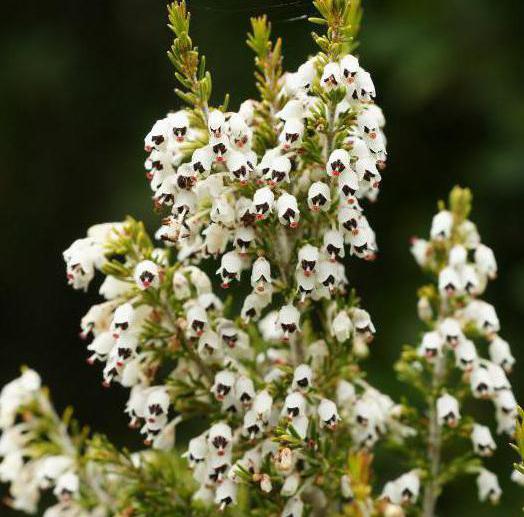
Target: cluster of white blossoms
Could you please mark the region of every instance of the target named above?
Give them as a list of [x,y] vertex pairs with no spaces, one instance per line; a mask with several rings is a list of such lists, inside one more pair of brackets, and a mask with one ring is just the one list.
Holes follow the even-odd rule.
[[[452,211],[443,209],[433,217],[429,240],[413,238],[411,250],[419,266],[436,274],[438,278],[436,293],[422,293],[419,299],[418,309],[420,318],[430,326],[430,330],[423,335],[418,350],[419,356],[424,357],[434,368],[434,375],[442,381],[440,396],[436,399],[436,415],[439,425],[453,428],[458,426],[461,418],[460,402],[464,397],[464,391],[460,396],[448,391],[445,378],[455,368],[462,372],[462,383],[469,385],[470,394],[477,399],[491,401],[494,405],[498,434],[514,435],[517,415],[517,403],[507,376],[511,371],[515,361],[508,343],[499,334],[500,326],[495,307],[479,298],[484,292],[489,281],[497,277],[497,264],[493,251],[482,243],[476,227],[469,219],[460,220]],[[474,422],[469,430],[474,452],[481,457],[491,456],[497,447],[488,426]],[[500,498],[501,492],[496,476],[484,468],[478,473],[479,499],[495,502]]]
[[[334,62],[325,63],[318,55],[278,80],[280,109],[273,114],[276,144],[259,155],[253,150],[261,103],[253,100],[244,101],[237,112],[205,111],[205,127],[190,109],[175,112],[156,122],[144,140],[148,156],[145,164],[155,207],[165,213],[155,237],[167,246],[161,250],[128,244],[120,274],[108,274],[99,291],[107,301],[91,308],[82,320],[82,337],[91,337],[89,362],[102,361],[104,386],[116,382],[131,389],[126,409],[132,427],[140,427],[146,443],[162,450],[173,446],[175,427],[186,416],[176,397],[181,383],[201,379],[193,397],[206,407],[217,407],[220,416],[205,433],[190,442],[187,458],[201,487],[194,497],[222,506],[235,502],[237,482],[245,482],[239,471],[249,472],[264,493],[273,490],[266,458],[281,477],[280,494],[289,500],[282,515],[298,517],[302,512],[301,494],[315,489],[312,477],[303,477],[310,464],[300,447],[283,447],[275,437],[289,432],[311,448],[319,447],[315,440],[334,432],[342,418],[354,448],[370,448],[396,421],[398,409],[390,399],[353,375],[326,391],[335,361],[345,368],[353,358],[364,357],[376,331],[368,312],[347,301],[347,280],[343,261],[347,253],[368,260],[374,260],[378,244],[360,203],[377,198],[386,157],[383,113],[374,103],[375,91],[372,79],[351,53]],[[69,282],[76,289],[86,289],[98,268],[103,272],[134,229],[124,222],[96,226],[64,252]],[[240,316],[228,311],[199,262],[209,257],[218,260],[217,280],[223,290],[247,276],[252,290],[240,301]],[[165,379],[158,379],[160,338],[147,341],[143,334],[152,322],[161,327],[185,349]],[[321,332],[312,329],[312,318],[320,318]],[[316,127],[320,114],[324,116],[324,130]],[[329,95],[339,92],[337,103],[328,102]],[[169,261],[174,248],[177,260],[173,266]],[[317,154],[311,157],[311,143],[316,144]]]
[[[0,481],[10,484],[7,502],[12,508],[29,513],[36,513],[42,490],[51,490],[59,502],[45,510],[44,517],[99,517],[105,515],[98,510],[88,511],[79,506],[75,500],[79,490],[79,479],[76,468],[76,449],[57,423],[57,416],[41,388],[40,376],[34,371],[27,369],[17,378],[4,386],[0,394],[0,429],[2,433],[0,439]],[[19,412],[24,409],[33,413],[31,418],[19,419]],[[39,447],[49,452],[40,456],[35,455]],[[46,439],[50,440],[44,449],[42,443]],[[53,433],[47,433],[47,429],[53,429]]]

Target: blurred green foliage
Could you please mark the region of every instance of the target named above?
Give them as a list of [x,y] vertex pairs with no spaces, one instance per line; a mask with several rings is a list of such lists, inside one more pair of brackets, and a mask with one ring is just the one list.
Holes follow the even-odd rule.
[[[59,404],[75,403],[79,419],[131,446],[138,444],[137,434],[126,431],[123,390],[101,391],[99,372],[84,366],[84,345],[76,338],[77,321],[96,297],[87,298],[66,288],[60,252],[74,239],[82,235],[89,224],[122,217],[129,212],[152,228],[156,224],[143,171],[143,136],[158,117],[177,105],[172,68],[165,54],[171,44],[163,0],[58,0],[19,2],[3,0],[0,21],[0,175],[2,242],[0,286],[0,313],[3,317],[0,351],[0,385],[14,376],[22,361],[40,370]],[[524,397],[524,354],[520,350],[521,324],[524,314],[524,258],[521,226],[524,219],[524,167],[521,162],[524,137],[524,65],[523,0],[450,0],[443,2],[412,0],[365,1],[360,50],[362,64],[373,73],[380,104],[386,113],[389,158],[379,202],[368,212],[378,236],[381,254],[374,264],[351,261],[349,276],[378,327],[378,335],[366,366],[373,382],[398,397],[403,394],[391,368],[404,342],[415,343],[420,327],[416,320],[416,288],[425,281],[407,251],[411,234],[426,235],[438,200],[456,183],[472,187],[474,197],[473,219],[477,222],[485,242],[496,250],[500,269],[499,279],[489,287],[486,298],[497,306],[505,337],[511,344],[520,366],[511,378],[521,402]],[[193,36],[213,74],[213,100],[220,103],[229,90],[233,108],[245,97],[256,95],[251,52],[244,44],[250,16],[267,12],[276,35],[284,36],[284,68],[293,70],[313,48],[305,16],[313,11],[309,2],[301,0],[190,0]],[[456,484],[442,499],[441,515],[514,517],[523,503],[523,491],[508,480],[514,455],[503,439],[490,466],[502,474],[503,500],[496,509],[478,504],[472,478]],[[397,474],[398,458],[388,457],[378,465],[387,476]]]

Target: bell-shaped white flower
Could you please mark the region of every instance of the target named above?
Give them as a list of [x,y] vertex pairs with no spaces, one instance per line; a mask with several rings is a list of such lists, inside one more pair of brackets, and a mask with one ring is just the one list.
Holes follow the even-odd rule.
[[304,504],[300,498],[301,497],[295,496],[297,497],[290,498],[286,503],[282,512],[281,517],[302,517],[304,509]]
[[118,339],[122,334],[127,332],[133,324],[135,320],[135,310],[131,303],[126,303],[121,305],[115,310],[113,318],[111,325],[111,330],[115,339]]
[[489,347],[489,354],[492,361],[500,366],[508,373],[510,373],[512,369],[515,362],[515,359],[511,353],[511,350],[508,342],[503,339],[499,336],[495,335],[491,341]]
[[396,481],[400,494],[401,500],[403,504],[413,504],[417,501],[420,491],[420,478],[419,474],[417,470],[413,470],[406,473],[399,477]]
[[219,505],[220,512],[222,511],[227,507],[236,503],[237,491],[237,485],[232,481],[227,479],[218,485],[215,494],[215,504]]
[[149,153],[154,149],[161,150],[165,149],[169,136],[169,124],[167,118],[156,121],[152,129],[146,136],[144,140],[144,145],[145,151]]
[[317,408],[317,412],[319,419],[321,429],[322,428],[326,427],[331,430],[334,430],[340,420],[336,404],[332,401],[326,398],[322,399]]
[[429,256],[430,248],[428,241],[415,237],[411,239],[411,245],[410,250],[416,262],[420,267],[424,267],[427,265]]
[[300,364],[295,368],[293,378],[291,389],[296,390],[308,390],[312,385],[313,376],[313,372],[310,366],[306,364]]
[[257,418],[263,422],[267,422],[269,419],[273,403],[273,399],[267,390],[261,390],[255,397],[253,404],[253,410]]
[[337,87],[341,85],[341,80],[342,80],[340,67],[338,63],[330,62],[325,65],[321,78],[320,82],[323,87],[328,91],[332,90]]
[[471,376],[470,381],[470,386],[474,397],[486,399],[492,397],[494,390],[493,380],[489,372],[489,370],[481,366],[474,369]]
[[218,110],[214,110],[210,112],[208,119],[208,128],[210,136],[213,140],[220,139],[224,135],[226,127],[226,123],[224,114]]
[[329,257],[332,262],[335,262],[339,258],[344,258],[345,254],[344,247],[344,238],[341,232],[334,230],[330,230],[324,234],[323,241],[323,250]]
[[241,376],[236,380],[235,387],[235,393],[237,397],[244,407],[250,407],[256,395],[255,388],[253,382],[250,378],[245,376]]
[[291,420],[296,417],[305,415],[306,407],[306,401],[304,397],[299,391],[288,394],[285,400],[282,408],[281,415],[290,419]]
[[239,152],[232,152],[228,154],[226,164],[228,169],[230,173],[230,177],[232,181],[239,181],[241,185],[246,185],[249,179],[250,169],[246,157],[243,153]]
[[279,142],[284,150],[285,151],[299,147],[301,143],[304,132],[304,124],[300,119],[296,118],[289,118],[285,123],[282,131],[279,136]]
[[208,449],[214,451],[219,456],[223,456],[230,450],[232,441],[232,431],[230,426],[225,423],[216,423],[209,429],[208,436]]
[[73,472],[66,472],[59,477],[54,488],[53,493],[59,500],[64,501],[69,501],[72,497],[78,493],[80,485],[78,476]]
[[453,216],[451,212],[443,210],[436,214],[433,218],[430,233],[431,239],[436,240],[441,240],[450,238],[453,225]]
[[477,483],[479,500],[482,502],[489,500],[492,504],[496,504],[499,500],[502,493],[498,480],[497,476],[491,472],[486,469],[482,468],[477,478]]
[[289,174],[291,170],[291,162],[288,157],[283,156],[279,156],[274,158],[271,162],[271,166],[269,170],[265,176],[267,181],[270,186],[274,186],[283,182],[289,183],[290,179]]
[[236,229],[234,240],[234,245],[239,255],[242,257],[246,256],[251,245],[255,240],[255,233],[253,227],[246,227],[242,226]]
[[478,356],[476,348],[474,343],[470,340],[464,339],[455,349],[456,365],[463,370],[468,372],[472,370],[476,365],[478,361]]
[[482,425],[478,424],[474,424],[473,427],[471,437],[472,442],[475,453],[482,457],[490,456],[493,454],[497,447],[490,430],[489,427]]
[[439,331],[442,335],[447,345],[452,348],[456,348],[465,338],[462,331],[461,327],[459,323],[456,319],[450,318],[445,318],[439,326]]
[[333,177],[337,177],[345,172],[350,169],[350,158],[349,154],[346,150],[342,149],[335,149],[330,155],[328,159],[327,168],[327,172],[329,176]]
[[462,288],[462,284],[461,279],[459,275],[456,270],[450,267],[446,267],[440,271],[439,276],[438,284],[441,295],[446,297],[455,296],[461,293]]
[[374,84],[369,73],[361,68],[359,68],[355,77],[356,83],[356,92],[358,99],[362,102],[368,102],[373,101],[376,95],[375,88]]
[[286,497],[290,497],[294,495],[297,491],[300,483],[300,476],[298,472],[295,472],[290,475],[286,477],[282,486],[281,492],[280,492],[282,496]]
[[271,274],[271,270],[269,261],[263,257],[259,257],[253,264],[252,268],[251,277],[251,285],[256,293],[264,293],[268,285],[270,285],[272,281]]
[[331,195],[329,186],[321,181],[318,181],[311,184],[308,193],[308,206],[312,211],[317,212],[321,210],[324,211],[328,211],[330,207],[331,203]]
[[441,334],[437,331],[433,331],[424,333],[422,341],[419,347],[419,355],[426,357],[429,361],[440,355],[443,345],[443,340]]
[[215,155],[214,154],[211,146],[204,146],[194,151],[192,157],[191,162],[191,166],[194,172],[202,175],[211,171],[211,170]]
[[285,192],[278,198],[276,205],[277,213],[280,223],[286,226],[289,225],[290,228],[295,228],[298,226],[300,218],[300,213],[296,197]]
[[341,59],[340,66],[342,74],[342,80],[344,84],[348,87],[348,94],[351,95],[350,90],[351,89],[354,91],[356,84],[355,78],[359,69],[359,62],[357,58],[351,54],[347,54]]
[[436,404],[437,417],[440,425],[447,425],[452,428],[457,426],[460,416],[459,405],[458,400],[454,397],[448,394],[444,394],[437,399]]
[[338,182],[338,189],[341,194],[341,197],[346,201],[348,205],[357,205],[357,201],[356,194],[359,189],[359,179],[357,173],[352,170],[351,168],[347,168],[340,176]]
[[338,212],[338,221],[340,226],[347,232],[357,235],[360,229],[363,226],[361,213],[357,210],[348,206],[340,205]]
[[292,305],[288,304],[281,307],[279,311],[277,320],[277,324],[281,329],[283,333],[282,338],[283,341],[288,341],[290,337],[295,335],[296,332],[300,332],[300,328],[299,324],[300,320],[300,314],[298,310]]
[[272,212],[274,203],[274,195],[271,189],[267,187],[263,187],[255,192],[253,199],[252,208],[256,218],[259,221],[265,219]]
[[155,263],[150,260],[144,260],[136,265],[134,273],[134,278],[137,285],[141,290],[145,290],[151,287],[158,288],[160,282],[159,275],[159,271],[158,267]]
[[497,274],[497,264],[494,253],[487,245],[480,244],[475,248],[474,259],[476,264],[480,272],[485,275],[489,278],[492,279],[496,278]]
[[221,286],[224,288],[228,288],[232,280],[239,280],[242,267],[242,263],[240,258],[237,252],[233,251],[223,254],[221,261],[221,267],[217,270],[217,274],[221,276],[222,282]]
[[202,306],[198,304],[194,304],[189,307],[186,314],[187,325],[187,329],[189,336],[194,337],[199,337],[207,330],[209,323],[207,314],[205,310]]
[[309,244],[306,244],[300,248],[298,254],[298,258],[297,269],[300,267],[306,276],[310,276],[314,274],[319,260],[319,249]]
[[331,329],[332,335],[334,335],[338,342],[342,343],[348,340],[352,332],[353,328],[353,323],[346,311],[340,311],[333,320],[331,325]]
[[234,373],[228,370],[224,370],[217,372],[214,379],[214,383],[211,389],[218,401],[222,401],[229,394],[230,394],[234,387],[235,386],[236,378]]

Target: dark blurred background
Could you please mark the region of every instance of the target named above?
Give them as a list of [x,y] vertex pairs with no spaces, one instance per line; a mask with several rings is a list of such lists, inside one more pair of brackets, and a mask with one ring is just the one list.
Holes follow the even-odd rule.
[[[59,408],[75,404],[77,418],[125,445],[138,446],[137,433],[128,431],[123,409],[125,390],[101,388],[99,369],[85,365],[85,346],[77,337],[79,319],[98,296],[73,291],[66,286],[61,252],[93,223],[120,219],[128,213],[156,227],[143,170],[143,137],[155,120],[177,105],[172,68],[165,55],[172,37],[167,29],[165,0],[49,0],[45,2],[3,0],[0,21],[0,143],[1,240],[0,311],[1,316],[0,385],[15,377],[22,362],[40,371]],[[524,384],[524,355],[520,347],[524,309],[524,261],[522,240],[524,177],[522,161],[524,134],[523,2],[519,0],[366,1],[360,52],[362,64],[373,73],[380,103],[386,115],[389,158],[379,202],[368,211],[378,235],[381,252],[380,259],[371,265],[353,260],[350,278],[373,317],[379,332],[367,367],[373,382],[399,398],[402,390],[391,369],[403,343],[414,342],[420,329],[416,316],[416,288],[425,280],[409,254],[408,240],[413,234],[426,235],[437,202],[456,183],[472,187],[475,195],[474,215],[485,242],[496,250],[500,269],[499,279],[490,286],[485,297],[497,307],[505,336],[520,364],[512,378],[518,396]],[[245,96],[254,96],[252,57],[244,42],[250,15],[268,12],[276,35],[284,35],[285,68],[294,70],[313,48],[305,15],[312,13],[311,2],[299,0],[191,0],[192,33],[213,72],[215,100],[230,92],[234,109]],[[497,459],[488,463],[500,473],[505,496],[496,509],[478,504],[473,479],[457,482],[442,499],[442,516],[515,516],[523,503],[522,489],[507,481],[514,455],[502,438]]]

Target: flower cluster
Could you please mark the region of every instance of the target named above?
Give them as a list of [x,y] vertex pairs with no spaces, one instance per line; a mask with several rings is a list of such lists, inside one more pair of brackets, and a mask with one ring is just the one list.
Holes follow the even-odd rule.
[[[97,268],[107,275],[99,290],[107,301],[91,308],[82,320],[82,337],[91,337],[89,362],[104,362],[103,382],[107,387],[115,381],[131,389],[126,409],[132,427],[140,427],[146,444],[158,449],[172,448],[176,424],[206,412],[210,417],[210,428],[190,442],[186,456],[200,487],[193,498],[225,507],[235,502],[238,485],[253,484],[262,492],[281,491],[283,515],[301,515],[304,499],[300,496],[318,490],[314,482],[319,469],[318,459],[329,441],[340,442],[342,448],[368,449],[391,428],[404,432],[395,403],[363,381],[356,360],[365,356],[376,331],[369,314],[359,306],[354,294],[349,292],[344,261],[347,254],[372,261],[378,250],[374,233],[363,211],[364,200],[376,201],[386,158],[383,114],[376,104],[374,83],[351,51],[359,13],[358,2],[317,3],[325,24],[342,23],[340,35],[314,36],[322,50],[291,73],[281,73],[280,42],[272,44],[266,18],[254,19],[248,42],[256,54],[257,78],[261,99],[244,101],[237,112],[208,107],[208,75],[201,64],[196,76],[187,68],[188,21],[184,3],[172,6],[169,19],[176,36],[171,58],[188,93],[178,93],[190,105],[156,122],[145,138],[146,176],[153,192],[153,204],[163,217],[155,238],[166,246],[156,249],[140,224],[131,220],[94,227],[64,253],[70,284],[85,290]],[[234,300],[216,290],[217,282],[223,291],[238,282],[240,288]],[[207,258],[217,261],[216,282],[206,274]],[[346,488],[337,494],[339,502],[347,499],[352,482],[346,474]]]
[[12,508],[29,513],[35,513],[38,507],[41,491],[51,489],[58,502],[44,513],[45,517],[65,516],[86,517],[97,517],[106,515],[96,508],[89,511],[84,509],[76,501],[79,494],[79,477],[77,471],[77,450],[66,431],[66,425],[60,421],[41,386],[40,376],[34,371],[26,369],[21,376],[4,386],[0,394],[0,428],[2,432],[0,439],[0,481],[10,483],[8,503]]
[[[433,218],[429,240],[414,238],[410,249],[418,265],[435,278],[435,283],[424,287],[419,292],[418,311],[420,319],[428,326],[417,349],[406,349],[397,367],[401,377],[425,394],[429,419],[427,438],[428,477],[425,488],[424,515],[431,515],[440,491],[441,472],[451,467],[441,461],[444,437],[469,436],[472,451],[477,458],[491,457],[497,447],[488,425],[477,422],[463,415],[461,409],[469,398],[490,401],[494,406],[498,434],[513,435],[517,416],[517,404],[508,377],[515,362],[508,343],[499,335],[500,324],[494,307],[480,298],[491,280],[497,276],[497,264],[492,250],[482,243],[475,224],[467,218],[471,207],[471,195],[469,190],[457,187],[451,192],[448,209],[442,203],[439,211]],[[456,456],[453,477],[461,472],[478,472],[479,499],[496,503],[502,493],[496,476],[481,466],[478,459],[466,452],[463,457]]]

